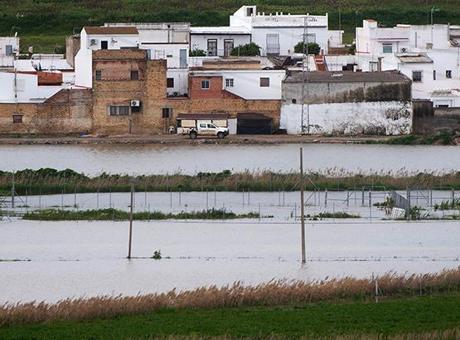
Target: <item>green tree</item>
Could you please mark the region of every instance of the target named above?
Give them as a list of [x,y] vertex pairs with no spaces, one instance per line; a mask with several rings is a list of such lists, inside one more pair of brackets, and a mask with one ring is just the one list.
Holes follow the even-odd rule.
[[231,51],[231,55],[234,56],[256,56],[260,55],[260,50],[261,48],[256,44],[252,42],[252,43],[247,44],[245,45],[241,45],[236,47]]
[[312,54],[317,55],[319,54],[321,50],[320,46],[316,43],[313,42],[305,44],[308,46],[305,46],[304,41],[303,43],[302,41],[295,45],[294,49],[295,53],[304,53],[308,51],[308,54]]

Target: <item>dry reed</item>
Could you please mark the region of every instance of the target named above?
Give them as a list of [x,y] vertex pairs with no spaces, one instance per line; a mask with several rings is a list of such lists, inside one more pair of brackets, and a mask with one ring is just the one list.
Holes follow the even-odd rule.
[[[322,301],[337,301],[351,299],[369,300],[375,298],[375,280],[349,278],[307,282],[301,281],[273,281],[255,286],[245,286],[239,282],[223,287],[213,286],[178,292],[175,290],[165,293],[131,296],[102,296],[80,299],[65,299],[54,304],[43,302],[17,303],[13,304],[7,303],[0,307],[0,327],[15,324],[44,322],[62,320],[87,320],[97,318],[107,318],[119,315],[129,315],[153,311],[165,308],[205,308],[267,306],[299,305]],[[383,297],[393,297],[419,295],[428,295],[436,293],[460,291],[460,268],[456,269],[445,270],[437,274],[430,274],[406,276],[389,273],[378,278],[378,296]]]

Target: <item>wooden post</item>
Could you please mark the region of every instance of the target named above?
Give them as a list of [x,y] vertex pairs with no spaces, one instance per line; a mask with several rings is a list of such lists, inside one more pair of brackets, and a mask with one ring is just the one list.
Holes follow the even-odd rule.
[[301,257],[302,255],[301,260],[302,264],[306,263],[306,257],[305,236],[305,230],[304,197],[304,187],[303,160],[303,148],[300,148],[300,184],[301,214]]
[[12,176],[12,180],[11,197],[11,205],[14,210],[15,206],[15,173],[13,172]]
[[131,259],[132,239],[132,233],[133,219],[133,215],[134,195],[134,183],[131,183],[131,188],[130,207],[130,212],[129,231],[129,237],[128,254],[127,258],[130,259]]

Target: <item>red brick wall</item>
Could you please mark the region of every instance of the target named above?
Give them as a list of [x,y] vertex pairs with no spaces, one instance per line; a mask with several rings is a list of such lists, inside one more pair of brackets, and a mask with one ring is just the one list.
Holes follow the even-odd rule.
[[[223,80],[222,76],[204,77],[206,76],[189,76],[189,94],[191,99],[214,98],[224,98],[223,89]],[[208,80],[210,83],[210,89],[202,89],[201,86],[203,80]]]

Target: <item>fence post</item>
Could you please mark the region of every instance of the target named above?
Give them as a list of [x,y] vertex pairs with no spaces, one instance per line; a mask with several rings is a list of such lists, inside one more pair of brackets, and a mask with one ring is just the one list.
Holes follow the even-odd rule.
[[378,277],[376,277],[375,280],[375,302],[378,303],[379,301],[379,290],[378,281]]
[[455,189],[452,188],[451,194],[452,198],[452,208],[455,208]]
[[12,175],[12,179],[11,196],[11,205],[14,210],[15,206],[15,172],[13,171]]
[[365,204],[365,196],[364,187],[362,187],[362,205],[364,208]]
[[328,199],[328,190],[326,187],[325,192],[325,207],[327,207]]
[[407,188],[407,195],[406,193],[407,199],[407,203],[406,216],[407,220],[411,220],[411,192],[409,188]]

